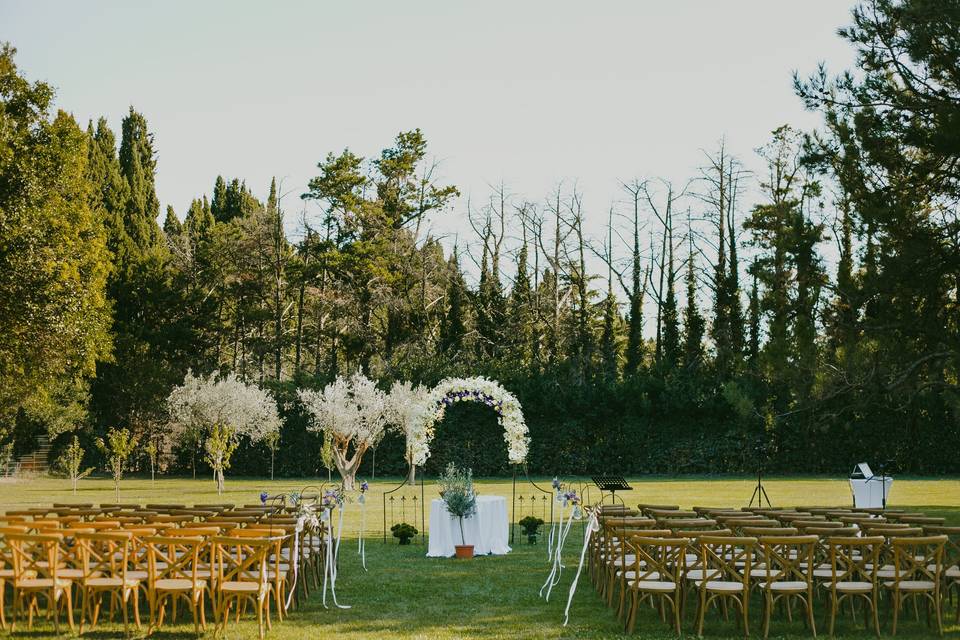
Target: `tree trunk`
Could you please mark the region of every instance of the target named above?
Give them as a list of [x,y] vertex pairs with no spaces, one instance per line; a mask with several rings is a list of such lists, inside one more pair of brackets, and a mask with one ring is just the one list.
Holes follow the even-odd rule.
[[415,486],[416,482],[416,465],[411,464],[409,470],[407,483],[411,486]]
[[218,468],[215,473],[216,478],[218,495],[222,495],[222,494],[225,489],[225,482],[224,473],[222,468]]

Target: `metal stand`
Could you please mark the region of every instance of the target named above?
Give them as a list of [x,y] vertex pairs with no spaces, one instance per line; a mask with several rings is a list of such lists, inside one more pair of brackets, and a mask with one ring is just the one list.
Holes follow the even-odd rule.
[[750,501],[747,507],[752,507],[755,500],[758,507],[763,507],[762,502],[766,501],[768,507],[772,507],[771,503],[762,483],[762,465],[758,464],[757,471],[757,484],[754,490]]

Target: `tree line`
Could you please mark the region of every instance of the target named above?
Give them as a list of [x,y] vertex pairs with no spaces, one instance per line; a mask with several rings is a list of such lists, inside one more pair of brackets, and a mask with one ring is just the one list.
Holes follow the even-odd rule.
[[[697,175],[681,185],[650,175],[621,180],[621,199],[601,210],[571,182],[542,197],[524,197],[499,184],[480,202],[462,202],[457,187],[443,179],[420,129],[402,132],[383,151],[367,158],[347,149],[325,155],[304,193],[286,194],[275,180],[261,201],[240,177],[219,177],[180,214],[168,206],[162,218],[154,181],[157,159],[146,117],[131,108],[117,137],[103,118],[83,129],[64,111],[52,114],[53,89],[22,77],[9,44],[0,53],[0,419],[7,457],[30,448],[32,435],[45,429],[64,448],[74,432],[88,439],[120,426],[167,450],[170,469],[196,472],[197,456],[170,447],[163,401],[188,373],[231,372],[274,392],[284,418],[277,459],[280,474],[317,474],[321,444],[307,429],[295,392],[362,370],[386,387],[398,379],[432,384],[449,375],[484,374],[501,380],[522,402],[531,432],[530,470],[544,473],[745,471],[759,462],[791,472],[841,471],[864,457],[915,472],[957,472],[960,437],[958,370],[960,279],[960,53],[951,36],[960,26],[960,14],[917,0],[879,0],[854,7],[851,24],[839,31],[857,52],[857,68],[833,77],[825,68],[793,79],[799,99],[823,119],[814,132],[779,127],[756,153],[761,170],[751,174],[722,141],[706,153]],[[439,470],[451,459],[472,464],[476,473],[506,472],[505,446],[483,407],[453,410],[440,430],[431,461]],[[472,235],[455,243],[432,234],[430,220],[466,214]],[[234,469],[263,475],[263,451],[248,442],[235,456]],[[403,441],[385,438],[379,472],[403,472]],[[604,221],[602,233],[587,233],[587,217]]]

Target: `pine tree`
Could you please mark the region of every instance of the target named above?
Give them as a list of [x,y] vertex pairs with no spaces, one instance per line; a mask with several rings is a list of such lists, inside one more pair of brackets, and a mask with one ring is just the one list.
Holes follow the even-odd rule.
[[674,267],[672,223],[667,225],[667,245],[668,256],[665,270],[666,284],[666,293],[662,307],[662,316],[661,320],[663,329],[661,350],[663,361],[667,368],[675,368],[680,362],[680,333],[677,302],[675,290],[676,273]]
[[533,328],[532,293],[527,261],[528,251],[525,241],[518,254],[517,269],[517,277],[509,298],[507,341],[509,345],[511,357],[520,362],[529,363]]
[[226,212],[227,189],[225,180],[222,176],[218,175],[215,182],[210,206],[212,215],[217,222],[226,222],[228,219]]

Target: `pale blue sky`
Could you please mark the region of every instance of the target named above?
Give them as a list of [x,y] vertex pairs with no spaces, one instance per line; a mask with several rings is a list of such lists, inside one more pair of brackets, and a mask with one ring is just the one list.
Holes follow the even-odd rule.
[[[820,60],[837,70],[851,65],[852,51],[834,32],[848,21],[852,0],[681,2],[424,2],[66,2],[0,0],[0,40],[9,40],[19,49],[18,64],[30,78],[47,80],[58,88],[58,104],[83,122],[104,114],[119,133],[120,119],[131,104],[144,113],[156,138],[159,161],[157,184],[162,205],[172,204],[181,217],[193,196],[209,192],[216,174],[243,178],[262,197],[273,174],[295,193],[284,202],[291,215],[300,211],[299,196],[323,155],[347,147],[368,156],[378,153],[400,130],[422,127],[447,179],[478,200],[486,197],[489,185],[503,180],[512,191],[539,202],[560,179],[579,181],[592,228],[600,229],[620,180],[659,175],[681,182],[695,174],[705,148],[713,148],[721,135],[748,166],[755,166],[753,149],[767,141],[770,130],[786,122],[808,129],[818,117],[805,112],[791,90],[791,71],[812,72]],[[436,231],[464,231],[465,197],[445,219],[435,221]]]

